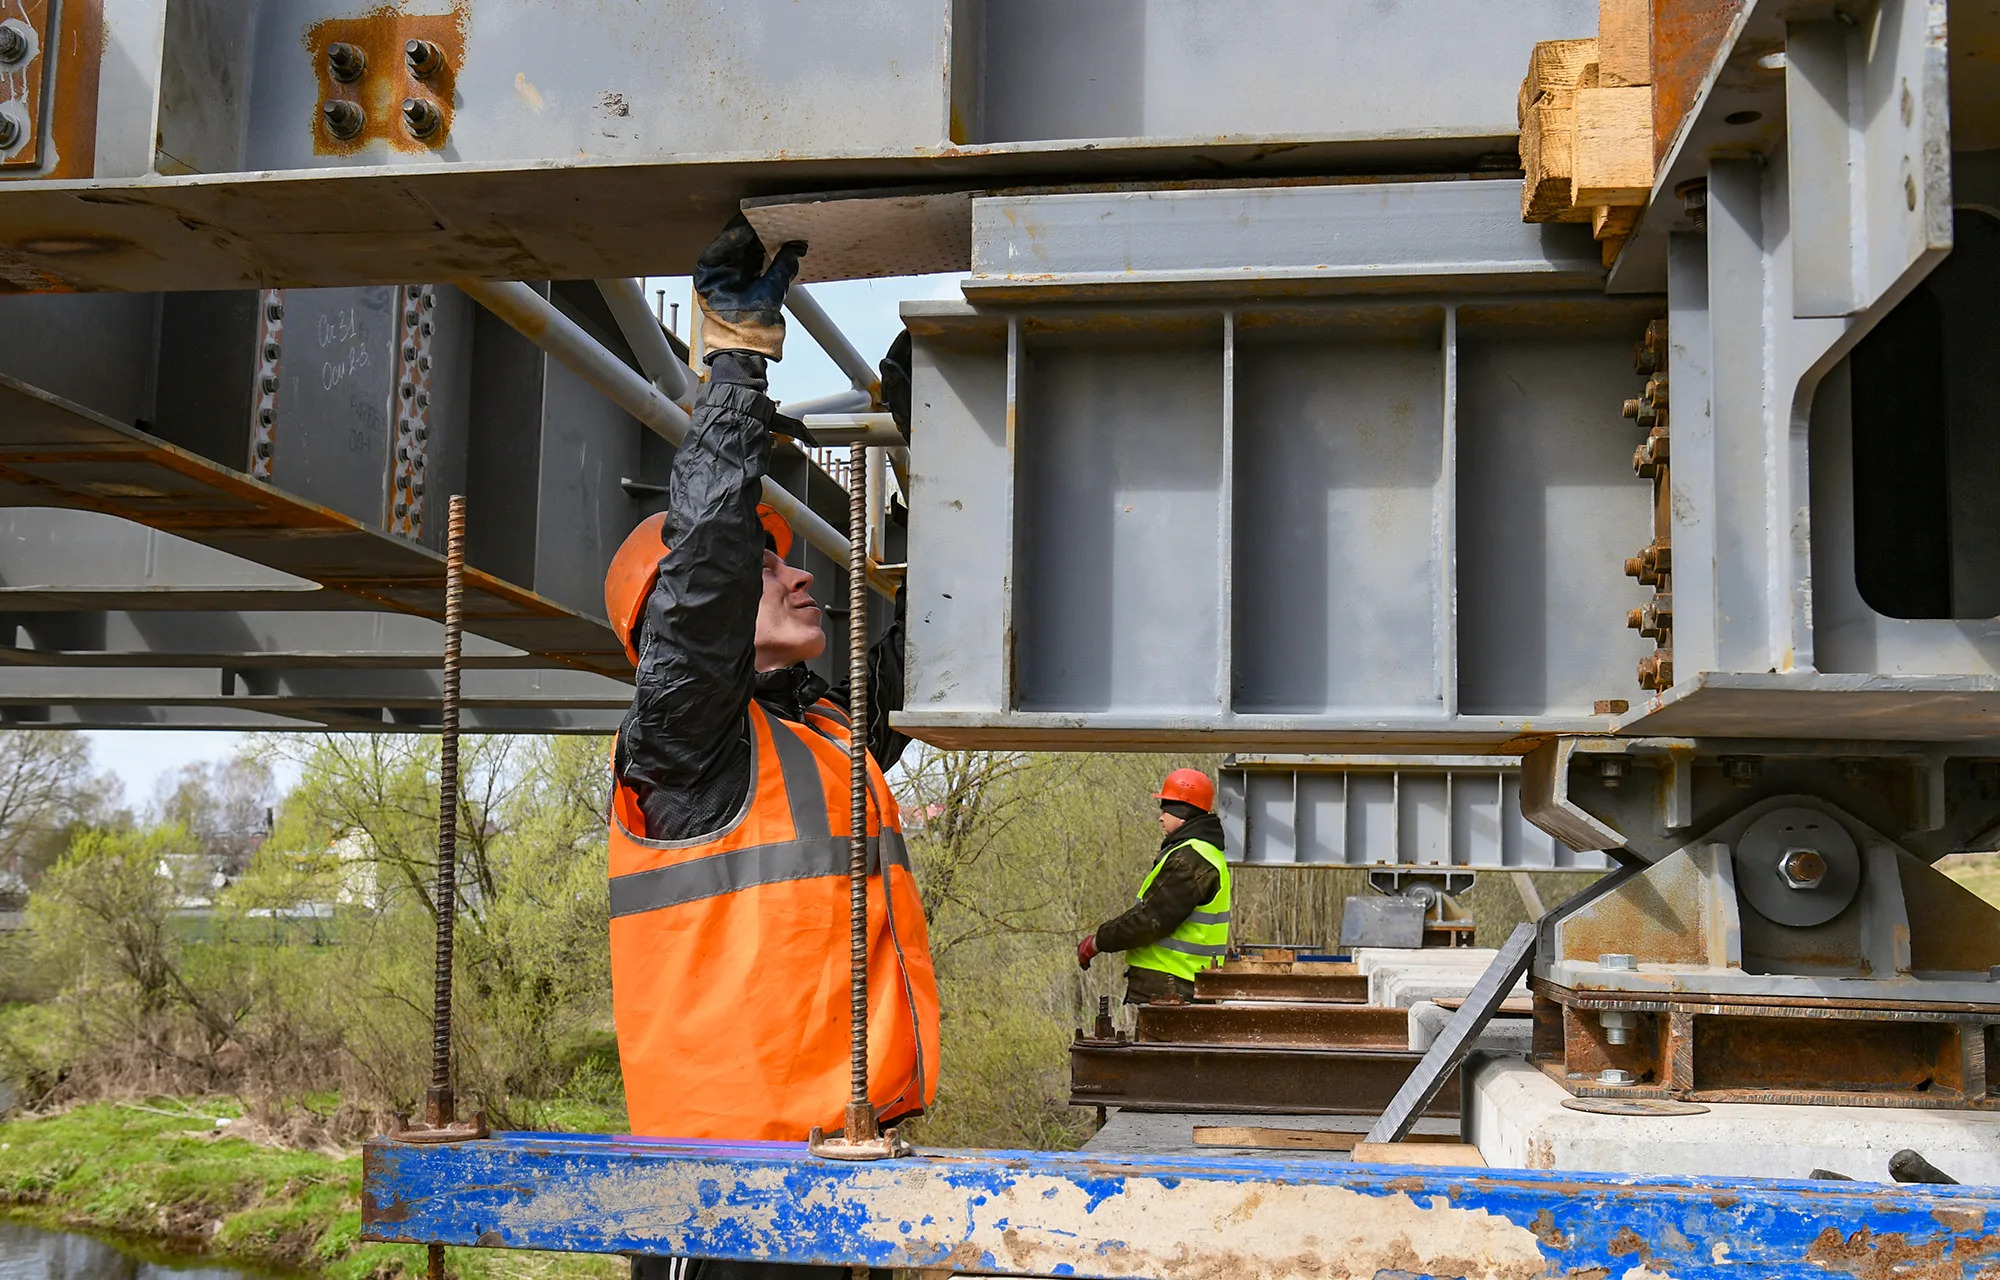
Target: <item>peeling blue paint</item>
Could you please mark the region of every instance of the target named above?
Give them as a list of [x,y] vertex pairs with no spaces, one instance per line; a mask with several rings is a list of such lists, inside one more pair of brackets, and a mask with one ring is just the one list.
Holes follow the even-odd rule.
[[[1400,1167],[1252,1157],[1168,1157],[1006,1152],[932,1152],[880,1166],[816,1160],[796,1143],[709,1143],[507,1133],[482,1141],[435,1148],[378,1141],[367,1146],[363,1221],[369,1239],[594,1252],[665,1253],[799,1263],[1017,1271],[1025,1268],[986,1246],[997,1230],[1029,1230],[1043,1250],[1041,1272],[1086,1278],[1128,1275],[1147,1241],[1111,1238],[1091,1217],[1136,1189],[1326,1188],[1326,1239],[1342,1239],[1372,1214],[1341,1191],[1379,1198],[1403,1196],[1437,1214],[1475,1209],[1532,1231],[1550,1276],[1601,1268],[1618,1277],[1640,1263],[1675,1277],[1894,1275],[1902,1264],[1921,1264],[1926,1275],[1972,1274],[2000,1263],[2000,1189]],[[1251,1218],[1205,1225],[1192,1255],[1160,1275],[1198,1274],[1240,1259],[1258,1227]],[[1022,1221],[1023,1203],[1048,1204],[1050,1220]],[[992,1222],[993,1207],[1009,1207],[1010,1222]],[[1074,1187],[1085,1207],[1058,1194]],[[975,1242],[968,1220],[988,1233]]]

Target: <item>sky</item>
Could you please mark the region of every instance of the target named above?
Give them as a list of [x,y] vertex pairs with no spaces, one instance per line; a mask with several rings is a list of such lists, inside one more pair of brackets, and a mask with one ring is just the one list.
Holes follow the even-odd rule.
[[[121,778],[127,804],[142,805],[152,801],[158,780],[187,763],[228,759],[247,746],[250,735],[217,731],[122,730],[89,732],[97,765]],[[815,297],[857,349],[872,362],[879,359],[899,330],[898,306],[905,299],[958,298],[961,275],[949,274],[816,284],[810,286]],[[848,381],[795,322],[787,329],[786,358],[770,370],[771,394],[780,401],[810,398],[846,389]],[[684,338],[688,335],[689,277],[649,277],[645,288],[649,303],[664,289],[666,303],[680,302],[677,331]],[[280,785],[289,786],[296,778],[279,777]]]

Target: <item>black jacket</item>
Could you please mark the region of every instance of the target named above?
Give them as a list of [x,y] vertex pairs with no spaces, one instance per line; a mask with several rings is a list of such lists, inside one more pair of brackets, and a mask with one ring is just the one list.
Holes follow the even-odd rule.
[[[803,666],[759,674],[754,668],[754,633],[763,580],[764,533],[756,511],[770,460],[773,402],[765,395],[764,360],[757,356],[725,351],[710,361],[711,378],[698,390],[690,431],[673,459],[662,538],[670,547],[642,616],[634,701],[619,730],[614,768],[637,794],[651,839],[686,840],[717,832],[735,815],[750,787],[752,755],[745,712],[753,696],[773,714],[796,722],[819,697],[829,694],[845,709],[846,695]],[[889,712],[900,707],[904,685],[900,620],[870,650],[868,745],[882,769],[893,767],[908,740],[888,728]]]
[[1220,875],[1207,859],[1187,846],[1189,841],[1200,840],[1224,848],[1224,833],[1220,818],[1210,812],[1189,821],[1162,839],[1161,849],[1168,851],[1157,876],[1134,907],[1099,926],[1095,933],[1097,949],[1104,952],[1125,951],[1155,943],[1168,936],[1220,890]]

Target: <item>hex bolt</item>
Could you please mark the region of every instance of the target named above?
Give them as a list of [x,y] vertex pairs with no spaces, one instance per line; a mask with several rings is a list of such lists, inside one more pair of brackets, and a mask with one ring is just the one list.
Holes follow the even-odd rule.
[[1616,1068],[1608,1068],[1599,1072],[1596,1078],[1598,1084],[1609,1086],[1630,1086],[1637,1083],[1637,1078],[1631,1072]]
[[1598,958],[1598,967],[1608,970],[1636,971],[1638,965],[1635,955],[1628,953],[1602,953]]
[[423,443],[427,437],[427,429],[420,426],[415,430],[415,438],[419,443]]
[[20,142],[24,132],[18,120],[10,115],[0,114],[0,151],[12,149]]
[[1675,189],[1675,193],[1682,201],[1684,212],[1695,232],[1705,232],[1707,228],[1707,196],[1705,179],[1696,179],[1679,184]]
[[424,40],[412,39],[406,43],[405,54],[410,74],[421,80],[428,80],[445,68],[445,60],[443,52],[435,43]]
[[273,323],[281,321],[284,313],[283,303],[279,298],[273,298],[266,303],[265,312],[267,320]]
[[1787,848],[1777,862],[1777,871],[1780,878],[1789,888],[1802,891],[1816,889],[1823,882],[1828,870],[1826,859],[1818,850],[1809,847]]
[[266,459],[270,458],[272,454],[272,446],[270,441],[259,441],[256,446],[256,453],[259,458]]
[[1622,785],[1629,772],[1629,760],[1623,755],[1604,755],[1597,760],[1597,767],[1601,783],[1608,788],[1616,788]]
[[428,99],[416,98],[405,98],[402,104],[402,113],[407,127],[412,136],[422,139],[431,137],[438,132],[442,122],[441,116],[436,105]]
[[21,63],[29,57],[32,50],[31,42],[20,26],[12,24],[0,25],[0,65],[11,65]]
[[330,75],[336,82],[351,83],[360,79],[366,70],[367,59],[365,54],[359,47],[346,43],[334,43],[328,47],[326,56]]
[[360,133],[365,123],[365,113],[359,105],[351,101],[337,99],[326,102],[322,107],[322,115],[329,132],[337,139],[345,140],[352,139]]
[[1750,787],[1761,774],[1762,762],[1761,757],[1753,756],[1720,756],[1717,760],[1723,771],[1726,779],[1738,787]]
[[1630,1010],[1602,1010],[1599,1015],[1600,1024],[1605,1033],[1605,1040],[1609,1045],[1622,1046],[1630,1043],[1631,1035],[1637,1024],[1637,1014]]
[[279,389],[279,379],[275,374],[267,373],[262,376],[260,383],[263,392],[274,395]]
[[281,347],[275,342],[268,342],[264,345],[263,354],[265,361],[274,363],[279,360],[281,353]]

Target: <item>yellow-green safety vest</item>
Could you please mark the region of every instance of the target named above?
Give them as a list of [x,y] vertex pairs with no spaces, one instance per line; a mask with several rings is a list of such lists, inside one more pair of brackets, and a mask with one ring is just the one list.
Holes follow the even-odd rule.
[[1227,951],[1231,902],[1231,881],[1223,850],[1202,840],[1189,840],[1164,853],[1140,886],[1137,897],[1142,899],[1173,850],[1183,847],[1193,849],[1213,866],[1219,875],[1218,893],[1199,907],[1165,939],[1127,952],[1127,966],[1156,970],[1190,982],[1204,969],[1224,963]]

